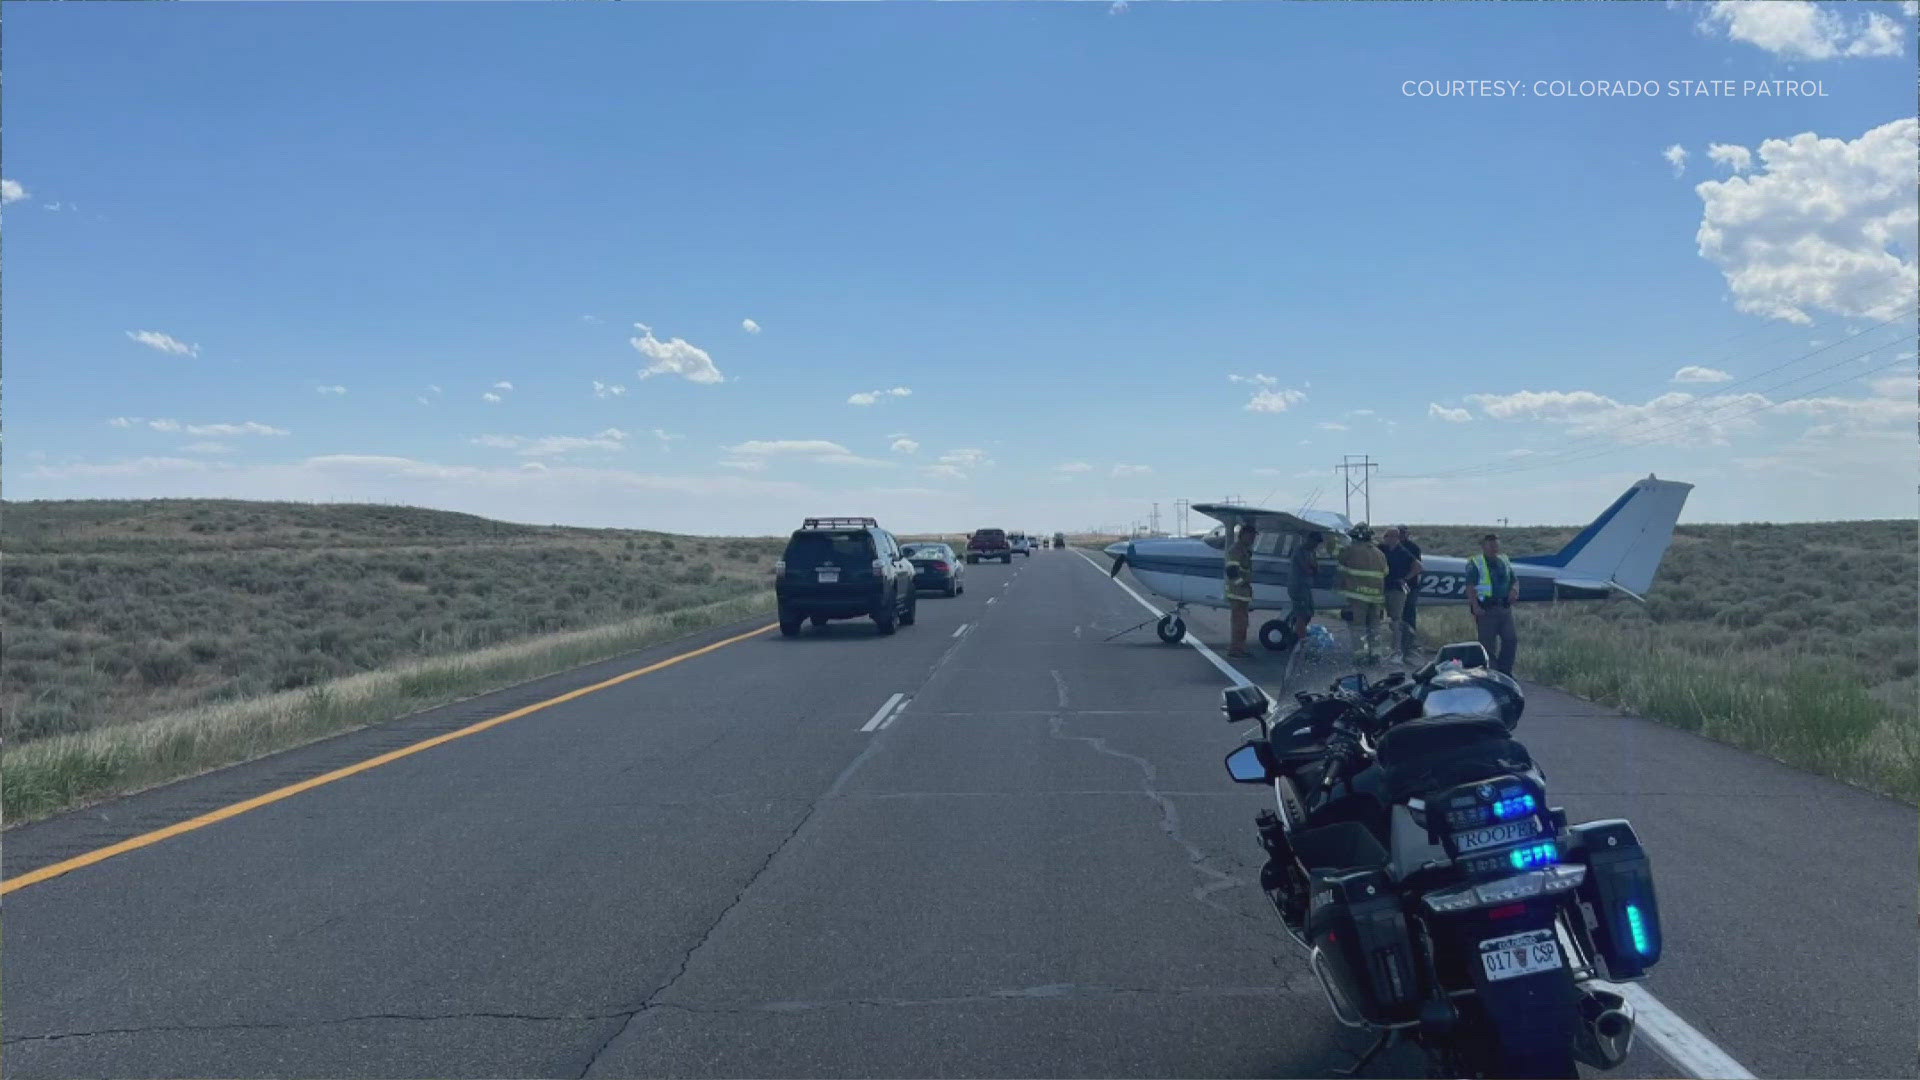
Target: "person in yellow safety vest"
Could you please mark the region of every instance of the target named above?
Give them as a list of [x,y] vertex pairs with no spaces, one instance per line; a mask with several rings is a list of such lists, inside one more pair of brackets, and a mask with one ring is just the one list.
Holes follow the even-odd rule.
[[1340,555],[1340,593],[1349,601],[1349,629],[1355,654],[1363,664],[1375,660],[1374,638],[1382,619],[1385,604],[1384,579],[1388,566],[1386,556],[1373,541],[1370,527],[1362,522],[1348,533],[1353,541]]
[[1256,531],[1252,523],[1243,521],[1236,529],[1233,542],[1225,551],[1225,598],[1229,601],[1231,634],[1228,657],[1245,658],[1251,656],[1246,647],[1250,608],[1253,597],[1253,565],[1252,552]]
[[1509,558],[1501,553],[1497,534],[1489,533],[1482,537],[1482,551],[1468,560],[1466,575],[1467,597],[1470,611],[1476,624],[1478,638],[1496,670],[1511,677],[1517,648],[1517,640],[1512,605],[1518,597],[1518,581]]

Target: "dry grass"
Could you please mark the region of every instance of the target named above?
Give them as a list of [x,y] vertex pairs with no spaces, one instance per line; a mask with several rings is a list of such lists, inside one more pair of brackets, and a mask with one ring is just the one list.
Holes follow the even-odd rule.
[[[1644,606],[1628,600],[1522,606],[1516,612],[1522,642],[1515,674],[1913,802],[1920,801],[1920,709],[1916,700],[1916,672],[1920,667],[1920,524],[1910,520],[1799,524],[1681,525]],[[1420,614],[1423,637],[1430,641],[1471,639],[1474,631],[1464,609],[1433,607]],[[1416,526],[1413,533],[1429,554],[1466,554],[1481,528]],[[1502,530],[1506,550],[1519,553],[1553,551],[1575,533],[1574,529]]]
[[6,504],[4,511],[5,574],[0,576],[0,619],[6,624],[6,655],[0,666],[0,734],[13,744],[209,705],[298,689],[396,664],[714,603],[764,589],[784,539],[709,539],[644,532],[533,527],[414,508],[167,500]]
[[48,737],[10,748],[0,763],[0,794],[8,827],[92,803],[294,747],[334,734],[622,654],[683,635],[771,612],[773,594],[764,591],[693,609],[645,616],[612,625],[547,636],[460,654],[427,658],[263,697],[203,706],[129,723],[98,726],[85,731]]

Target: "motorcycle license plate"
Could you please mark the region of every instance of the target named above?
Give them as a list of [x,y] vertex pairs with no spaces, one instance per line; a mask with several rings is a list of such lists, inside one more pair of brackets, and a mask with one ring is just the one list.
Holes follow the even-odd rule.
[[1553,929],[1547,928],[1508,936],[1483,940],[1480,944],[1481,959],[1487,978],[1494,981],[1520,977],[1563,967],[1563,961]]
[[817,572],[818,576],[818,583],[837,583],[839,580],[839,570],[836,566],[831,568],[819,568]]
[[1532,838],[1541,832],[1539,821],[1533,817],[1475,829],[1464,830],[1453,834],[1456,850],[1462,854]]

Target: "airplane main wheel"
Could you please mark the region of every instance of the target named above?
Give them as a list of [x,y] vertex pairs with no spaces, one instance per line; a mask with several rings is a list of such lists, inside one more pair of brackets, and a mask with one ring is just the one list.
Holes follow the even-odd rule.
[[1186,631],[1184,621],[1175,615],[1166,615],[1156,625],[1156,632],[1162,641],[1169,644],[1177,644],[1184,638]]
[[1290,623],[1283,620],[1276,619],[1265,622],[1259,629],[1259,639],[1262,645],[1272,651],[1286,651],[1294,647],[1298,640]]

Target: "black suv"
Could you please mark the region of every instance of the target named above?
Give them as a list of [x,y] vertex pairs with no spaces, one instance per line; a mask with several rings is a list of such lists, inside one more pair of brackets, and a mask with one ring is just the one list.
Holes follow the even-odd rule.
[[810,518],[792,534],[783,557],[774,570],[781,632],[788,637],[799,635],[803,620],[810,618],[817,627],[831,619],[872,618],[882,636],[894,633],[897,625],[913,625],[918,613],[913,564],[903,557],[896,539],[870,518]]

